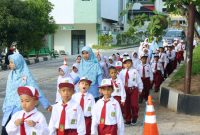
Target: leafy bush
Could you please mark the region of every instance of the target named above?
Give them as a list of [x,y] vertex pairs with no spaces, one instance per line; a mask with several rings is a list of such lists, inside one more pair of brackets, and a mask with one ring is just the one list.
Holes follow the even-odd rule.
[[107,46],[112,43],[113,38],[112,35],[102,34],[104,35],[100,35],[99,37],[100,45],[103,46]]

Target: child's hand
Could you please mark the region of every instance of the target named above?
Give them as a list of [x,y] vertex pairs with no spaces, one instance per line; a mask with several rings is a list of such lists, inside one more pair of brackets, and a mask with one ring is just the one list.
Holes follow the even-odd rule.
[[28,121],[24,121],[26,122],[28,126],[33,127],[36,125],[36,124],[37,123],[32,120],[26,120]]
[[18,119],[14,122],[16,126],[20,126],[22,123],[22,119]]
[[126,105],[125,104],[125,102],[121,102],[122,106]]
[[47,109],[48,112],[51,112],[52,110],[52,106],[49,106]]

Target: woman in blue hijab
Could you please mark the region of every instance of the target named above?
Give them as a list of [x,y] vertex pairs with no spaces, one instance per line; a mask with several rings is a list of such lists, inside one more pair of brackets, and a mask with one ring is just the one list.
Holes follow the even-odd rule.
[[7,135],[5,128],[6,125],[9,121],[12,115],[16,112],[20,110],[21,110],[20,101],[20,99],[17,93],[17,90],[19,86],[23,86],[27,85],[32,86],[38,90],[39,94],[39,101],[45,109],[50,109],[51,107],[49,101],[45,98],[44,94],[40,88],[39,88],[32,75],[28,68],[28,67],[22,55],[18,53],[16,53],[9,56],[10,65],[9,63],[9,65],[11,72],[9,73],[7,82],[5,100],[4,98],[3,106],[3,110],[2,129],[2,135]]
[[100,95],[99,96],[99,91],[98,87],[100,84],[102,80],[102,71],[101,67],[98,62],[98,61],[91,48],[87,46],[85,46],[84,48],[83,46],[81,53],[82,51],[82,57],[79,67],[79,71],[78,69],[79,73],[81,79],[81,77],[87,77],[90,81],[91,79],[92,83],[88,92],[92,94],[94,97],[96,101],[97,101]]

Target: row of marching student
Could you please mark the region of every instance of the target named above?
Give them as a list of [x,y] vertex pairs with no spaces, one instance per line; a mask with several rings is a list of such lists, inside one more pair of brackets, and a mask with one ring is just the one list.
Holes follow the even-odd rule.
[[[86,46],[82,48],[82,54],[77,57],[76,61],[72,66],[71,72],[66,62],[58,68],[59,76],[57,82],[57,87],[55,104],[51,105],[35,81],[26,64],[22,56],[18,53],[14,54],[9,57],[11,71],[8,77],[5,100],[3,106],[2,135],[30,135],[34,134],[41,135],[85,135],[93,135],[97,134],[102,135],[108,134],[113,135],[124,135],[124,124],[129,125],[136,125],[139,111],[139,103],[146,101],[151,88],[154,87],[154,91],[158,92],[161,84],[164,79],[172,73],[176,66],[183,58],[184,43],[176,39],[173,45],[164,42],[162,47],[161,45],[153,51],[151,50],[147,40],[144,41],[139,48],[138,54],[135,50],[132,54],[125,53],[121,55],[117,53],[109,57],[103,56],[98,52],[94,54],[91,48]],[[44,115],[36,109],[37,102],[39,101],[47,111],[51,112],[51,117],[48,127]]]

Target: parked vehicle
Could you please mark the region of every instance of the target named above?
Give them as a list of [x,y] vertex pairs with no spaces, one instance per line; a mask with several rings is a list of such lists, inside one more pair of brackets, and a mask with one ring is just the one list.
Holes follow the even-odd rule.
[[168,29],[163,37],[163,39],[169,43],[169,44],[173,43],[174,39],[176,38],[180,40],[184,40],[185,42],[186,36],[184,30],[172,29]]

